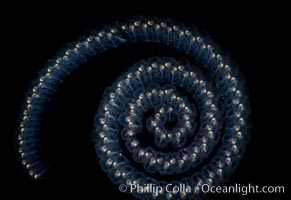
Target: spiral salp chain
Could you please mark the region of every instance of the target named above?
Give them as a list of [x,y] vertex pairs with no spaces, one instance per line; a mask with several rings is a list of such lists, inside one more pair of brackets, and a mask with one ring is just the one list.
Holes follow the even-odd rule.
[[[117,47],[125,43],[161,43],[183,52],[191,59],[197,61],[199,67],[184,60],[178,60],[170,57],[162,58],[150,58],[136,63],[120,76],[105,92],[95,119],[95,126],[93,138],[100,164],[111,180],[116,184],[131,184],[165,186],[168,182],[159,179],[156,175],[167,176],[182,175],[189,170],[193,171],[192,175],[170,182],[174,185],[183,184],[195,189],[195,194],[182,192],[178,193],[133,193],[137,198],[170,199],[174,198],[185,199],[201,195],[200,186],[204,184],[215,185],[222,183],[235,169],[244,151],[245,145],[248,139],[250,109],[242,75],[238,71],[236,64],[207,36],[182,24],[167,20],[140,18],[115,25],[89,37],[85,41],[77,43],[75,47],[69,49],[51,65],[46,70],[32,90],[28,98],[20,126],[19,143],[19,152],[26,170],[33,178],[38,179],[44,175],[47,169],[42,160],[39,150],[39,132],[42,116],[51,95],[55,93],[58,87],[67,76],[89,58],[108,49]],[[145,133],[153,138],[152,145],[145,145],[141,137]],[[143,169],[136,168],[131,162],[137,162]],[[196,170],[197,165],[201,166]]]

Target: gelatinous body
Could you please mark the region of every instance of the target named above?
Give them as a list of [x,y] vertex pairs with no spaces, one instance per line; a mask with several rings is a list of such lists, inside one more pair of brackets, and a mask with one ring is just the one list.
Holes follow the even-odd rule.
[[[209,160],[189,177],[174,181],[173,186],[182,183],[193,188],[197,188],[196,193],[180,193],[174,194],[158,193],[138,193],[132,194],[138,198],[169,199],[173,198],[188,199],[195,196],[200,197],[199,186],[204,184],[215,185],[222,183],[233,171],[242,155],[248,138],[249,126],[248,122],[250,109],[247,95],[242,76],[238,70],[236,64],[226,55],[221,52],[219,47],[208,37],[196,30],[188,28],[182,24],[166,20],[140,18],[117,24],[109,29],[102,30],[97,34],[77,43],[75,47],[67,50],[63,56],[56,59],[54,64],[49,66],[39,79],[27,101],[21,124],[19,139],[19,152],[22,158],[22,162],[31,176],[37,179],[45,174],[47,168],[43,163],[38,150],[39,143],[38,139],[42,113],[46,107],[49,99],[72,70],[78,67],[89,58],[108,49],[117,47],[124,43],[162,43],[187,54],[190,58],[197,61],[204,69],[200,69],[196,66],[184,60],[177,60],[173,58],[152,58],[135,63],[112,84],[103,95],[95,121],[95,127],[93,138],[100,164],[111,180],[116,184],[138,184],[143,185],[149,183],[163,186],[168,183],[153,176],[157,173],[167,176],[184,173],[194,168],[207,158]],[[154,138],[152,146],[145,146],[139,138],[139,134],[149,134]],[[120,139],[133,160],[142,165],[143,171],[131,166],[127,153],[120,147]],[[150,117],[144,114],[152,110]],[[209,155],[215,148],[215,155]],[[165,152],[170,147],[171,151]]]

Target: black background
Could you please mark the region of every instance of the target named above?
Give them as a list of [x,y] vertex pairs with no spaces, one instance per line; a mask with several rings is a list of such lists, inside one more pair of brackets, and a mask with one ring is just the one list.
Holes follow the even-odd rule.
[[[117,187],[112,184],[100,169],[90,137],[93,126],[94,115],[97,110],[99,101],[106,86],[110,85],[125,67],[142,58],[153,55],[162,56],[172,53],[158,48],[130,46],[125,49],[112,50],[88,62],[69,77],[51,103],[44,126],[43,137],[47,139],[46,146],[47,157],[52,168],[47,178],[38,182],[33,181],[24,174],[15,152],[15,132],[22,104],[25,99],[25,95],[34,80],[46,64],[48,60],[53,58],[67,44],[89,34],[94,28],[137,15],[166,17],[194,24],[200,29],[207,31],[212,39],[229,51],[233,59],[237,61],[246,79],[246,83],[250,91],[250,99],[252,108],[253,126],[251,133],[251,139],[247,147],[246,153],[229,184],[239,183],[243,185],[250,183],[254,185],[284,185],[288,194],[288,177],[290,168],[286,162],[290,157],[288,153],[289,116],[286,117],[280,113],[289,111],[287,95],[289,91],[283,89],[287,85],[288,77],[283,73],[284,67],[278,63],[282,58],[280,45],[285,41],[280,34],[281,26],[277,24],[281,19],[274,18],[274,14],[263,7],[255,7],[251,5],[231,5],[222,8],[208,9],[209,5],[192,7],[186,4],[172,8],[151,6],[145,7],[141,5],[125,9],[120,8],[118,12],[111,10],[109,6],[96,7],[88,3],[87,7],[79,7],[74,9],[53,5],[51,9],[46,5],[36,7],[27,5],[9,5],[9,14],[2,17],[4,29],[3,42],[7,48],[3,59],[2,74],[2,110],[1,141],[1,146],[3,155],[1,161],[1,181],[4,186],[0,190],[3,195],[7,192],[10,197],[41,197],[36,194],[53,197],[64,196],[69,198],[78,195],[97,198],[101,195],[109,198],[130,199],[132,198],[119,192]],[[283,199],[287,199],[287,194],[278,194],[274,195],[260,194],[243,196],[242,195],[211,195],[208,199]]]

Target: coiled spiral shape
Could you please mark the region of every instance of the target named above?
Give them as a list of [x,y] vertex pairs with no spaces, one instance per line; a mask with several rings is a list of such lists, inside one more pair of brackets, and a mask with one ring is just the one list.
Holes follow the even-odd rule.
[[[200,188],[203,184],[217,185],[223,182],[235,169],[243,153],[248,137],[249,125],[248,121],[250,111],[247,94],[242,76],[239,72],[236,65],[210,38],[196,30],[170,20],[140,18],[120,23],[101,31],[96,35],[88,37],[85,41],[77,43],[75,47],[67,50],[63,56],[56,59],[54,64],[49,66],[39,80],[28,97],[20,126],[19,143],[19,151],[25,168],[33,178],[37,179],[43,176],[47,169],[42,160],[39,151],[39,127],[42,120],[41,116],[45,109],[50,97],[70,72],[78,67],[89,58],[108,49],[117,47],[125,43],[145,42],[162,43],[185,53],[190,58],[198,62],[200,66],[196,66],[185,60],[177,60],[171,57],[161,58],[150,58],[136,63],[120,76],[105,92],[96,117],[93,138],[100,164],[111,180],[116,184],[123,184],[127,185],[136,184],[142,185],[151,184],[163,187],[169,182],[156,178],[156,174],[162,177],[177,175],[183,175],[190,170],[193,174],[171,182],[173,186],[182,184],[195,189],[195,193],[164,193],[132,193],[138,198],[161,199],[187,199],[201,196]],[[142,137],[153,138],[149,144],[145,144]],[[132,162],[138,163],[142,169],[137,168]],[[199,169],[195,170],[199,164]]]

